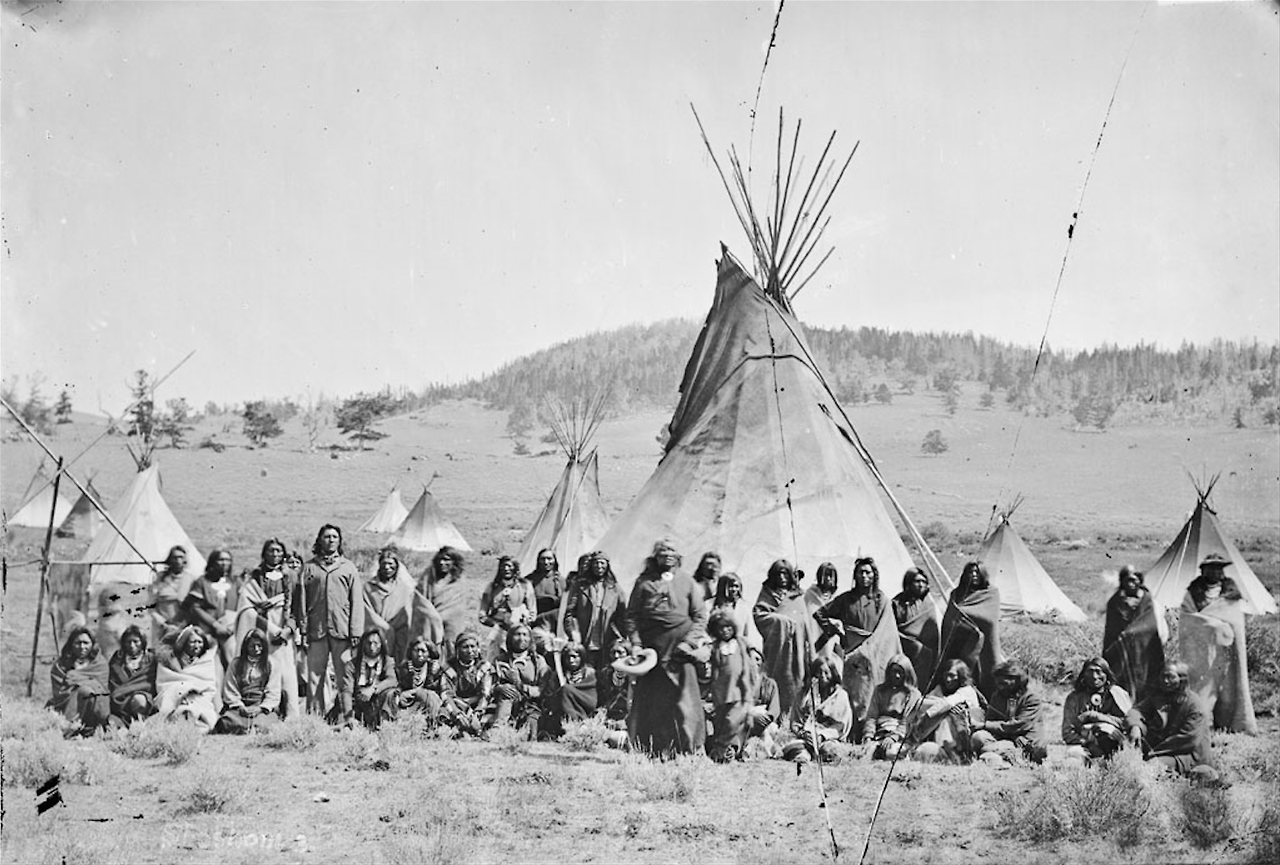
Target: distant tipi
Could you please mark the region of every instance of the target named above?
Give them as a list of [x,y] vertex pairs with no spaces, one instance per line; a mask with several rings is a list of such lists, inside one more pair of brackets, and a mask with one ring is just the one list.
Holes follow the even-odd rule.
[[447,545],[463,551],[471,551],[470,547],[452,523],[444,514],[426,487],[423,493],[391,539],[391,543],[401,549],[433,552]]
[[1157,561],[1146,571],[1145,584],[1164,608],[1178,608],[1189,585],[1198,574],[1200,562],[1212,552],[1231,561],[1225,575],[1235,582],[1242,595],[1244,612],[1252,615],[1277,613],[1277,602],[1265,587],[1222,528],[1215,512],[1209,504],[1209,497],[1217,481],[1216,475],[1205,485],[1196,484],[1197,502],[1190,516],[1172,543]]
[[90,540],[96,537],[105,521],[92,499],[101,502],[101,497],[94,487],[91,478],[86,484],[86,492],[82,493],[65,519],[57,529],[57,534],[62,537],[70,537],[82,540]]
[[54,480],[48,475],[42,462],[31,480],[23,497],[23,503],[15,513],[7,519],[7,526],[14,527],[47,528],[50,522],[51,509],[53,514],[53,523],[55,527],[61,526],[71,512],[77,501],[74,488],[70,483],[65,481],[58,485],[58,499],[55,509],[54,502]]
[[597,451],[587,449],[603,417],[606,394],[600,394],[587,402],[566,406],[552,405],[551,428],[567,458],[567,463],[545,506],[526,535],[516,556],[522,574],[534,570],[538,553],[545,548],[555,552],[563,573],[574,569],[579,556],[590,551],[608,528],[609,523],[599,492]]
[[402,525],[409,512],[402,500],[400,491],[398,487],[393,487],[385,499],[379,510],[375,513],[359,527],[359,531],[375,533],[393,533]]
[[1088,616],[1063,593],[1010,524],[1010,518],[1020,502],[1020,498],[999,515],[998,524],[984,540],[976,558],[987,567],[992,584],[999,590],[1002,614],[1026,613],[1034,616],[1053,617],[1072,622],[1085,622]]
[[913,562],[880,496],[893,504],[939,586],[946,591],[952,584],[886,486],[876,466],[828,384],[792,310],[791,300],[812,276],[805,263],[821,237],[823,211],[844,169],[827,185],[832,166],[819,159],[810,180],[797,176],[791,186],[795,147],[789,160],[780,152],[768,213],[753,207],[741,164],[732,156],[737,195],[729,195],[750,242],[759,282],[751,277],[722,244],[713,304],[686,366],[664,456],[647,482],[597,545],[610,556],[619,578],[630,587],[656,539],[668,539],[685,557],[689,569],[706,550],[720,553],[723,569],[740,575],[747,599],[754,600],[771,562],[782,557],[813,573],[820,562],[830,561],[847,576],[856,557],[873,556],[890,592]]

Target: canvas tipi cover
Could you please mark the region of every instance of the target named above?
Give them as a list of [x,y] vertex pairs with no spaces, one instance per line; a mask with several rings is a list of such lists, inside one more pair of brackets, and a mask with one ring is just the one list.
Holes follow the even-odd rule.
[[[153,562],[162,562],[174,545],[182,545],[187,551],[187,572],[194,577],[205,571],[205,561],[164,500],[161,491],[162,484],[157,465],[153,465],[137,473],[130,486],[109,510],[112,520],[137,548]],[[137,555],[115,530],[108,527],[97,535],[80,561],[91,566],[89,585],[96,585],[119,582],[148,586],[153,580],[152,571],[139,561]]]
[[403,503],[399,489],[394,487],[388,494],[379,510],[360,526],[358,530],[375,533],[391,533],[396,531],[404,521],[408,514],[408,510]]
[[1263,585],[1234,544],[1223,531],[1215,513],[1207,503],[1210,488],[1201,493],[1195,509],[1173,542],[1156,563],[1147,570],[1144,581],[1161,605],[1167,608],[1178,608],[1189,585],[1199,573],[1199,563],[1212,552],[1231,561],[1225,573],[1241,591],[1244,612],[1251,614],[1269,614],[1277,612],[1276,600]]
[[472,551],[470,547],[458,531],[443,513],[428,490],[424,488],[422,495],[391,539],[391,543],[401,549],[433,552],[447,545],[462,551]]
[[71,537],[82,540],[90,540],[95,537],[105,521],[90,497],[102,501],[91,480],[86,484],[86,493],[82,493],[65,519],[57,529],[57,535],[64,537]]
[[599,495],[597,453],[593,450],[584,460],[571,457],[544,508],[525,538],[516,557],[522,574],[531,572],[536,565],[536,557],[541,549],[550,549],[555,553],[563,571],[574,570],[579,556],[594,549],[594,545],[608,528],[609,522]]
[[46,475],[42,465],[34,476],[24,497],[24,502],[15,514],[6,521],[8,526],[39,528],[48,528],[52,508],[54,527],[61,526],[76,503],[75,490],[69,481],[58,484],[58,503],[54,509],[54,481]]
[[670,423],[667,450],[653,475],[597,545],[608,554],[619,577],[629,588],[656,540],[668,538],[684,556],[687,570],[707,550],[721,554],[724,571],[734,571],[743,579],[745,596],[753,601],[772,561],[783,557],[812,574],[820,562],[833,561],[842,575],[850,574],[855,556],[874,556],[886,585],[893,586],[913,563],[878,493],[879,486],[850,427],[816,364],[798,320],[773,297],[765,293],[723,246],[714,302],[688,362],[680,388],[681,398]]
[[983,542],[977,556],[978,560],[986,566],[992,583],[1000,592],[1001,614],[1026,613],[1035,616],[1055,616],[1065,621],[1082,622],[1087,620],[1086,614],[1063,593],[1010,524],[1007,515],[1002,515],[999,523]]

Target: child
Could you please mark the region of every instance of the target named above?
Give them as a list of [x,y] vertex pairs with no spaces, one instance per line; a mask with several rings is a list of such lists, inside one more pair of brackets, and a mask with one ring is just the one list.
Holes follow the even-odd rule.
[[738,759],[751,727],[750,711],[758,686],[758,672],[748,653],[749,649],[745,640],[738,635],[738,626],[731,612],[722,608],[713,613],[709,621],[708,630],[714,642],[711,648],[709,692],[712,704],[712,732],[707,744],[708,754],[719,763]]

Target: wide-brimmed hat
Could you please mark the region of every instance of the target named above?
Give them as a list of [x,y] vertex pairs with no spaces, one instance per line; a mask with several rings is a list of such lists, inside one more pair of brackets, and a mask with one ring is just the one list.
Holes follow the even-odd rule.
[[1199,566],[1201,570],[1214,568],[1225,569],[1231,565],[1231,561],[1218,553],[1210,553],[1202,559]]
[[644,648],[639,651],[637,660],[632,660],[631,656],[624,656],[611,662],[612,669],[630,676],[637,677],[645,675],[656,667],[658,660],[657,652],[649,648]]

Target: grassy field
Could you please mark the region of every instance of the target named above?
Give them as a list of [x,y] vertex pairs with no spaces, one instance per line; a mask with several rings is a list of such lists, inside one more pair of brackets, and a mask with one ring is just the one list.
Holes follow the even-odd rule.
[[[4,818],[1,839],[7,861],[308,862],[367,856],[378,862],[607,861],[805,862],[832,858],[825,820],[830,817],[844,862],[859,857],[886,766],[853,761],[826,771],[827,807],[822,809],[815,772],[772,761],[719,766],[701,759],[655,764],[612,751],[506,741],[455,743],[422,737],[408,722],[377,734],[331,732],[303,724],[282,741],[191,739],[168,727],[145,742],[64,742],[52,721],[25,699],[37,570],[42,532],[23,529],[6,533],[7,580],[0,617]],[[951,418],[932,395],[898,396],[892,405],[859,407],[853,420],[907,510],[935,539],[949,569],[975,549],[994,504],[1025,494],[1014,522],[1061,587],[1094,618],[1081,628],[1014,623],[1007,631],[1010,651],[1035,662],[1058,713],[1064,694],[1053,680],[1096,645],[1108,586],[1101,575],[1126,561],[1149,565],[1176,533],[1196,499],[1188,474],[1222,473],[1213,501],[1226,526],[1271,591],[1280,591],[1280,437],[1271,429],[1124,427],[1098,434],[1072,432],[1057,419],[1024,418],[1001,407],[980,411],[974,390]],[[514,551],[564,465],[554,446],[531,442],[535,456],[514,456],[503,414],[456,402],[383,423],[388,436],[369,451],[306,451],[302,430],[293,426],[266,450],[248,450],[232,417],[206,419],[188,440],[215,434],[229,449],[158,450],[167,500],[201,551],[229,547],[242,567],[254,563],[262,538],[275,534],[304,551],[324,521],[353,528],[374,511],[394,482],[410,502],[435,472],[432,492],[476,550],[467,570],[477,596],[499,553]],[[1275,837],[1280,731],[1268,716],[1263,737],[1216,736],[1230,786],[1204,794],[1131,765],[1088,777],[1070,769],[899,766],[887,790],[867,861],[1247,861]],[[655,412],[607,422],[597,437],[606,506],[618,512],[647,478],[660,454],[655,437],[668,415]],[[109,501],[125,488],[134,470],[120,440],[108,437],[77,465]],[[0,505],[12,514],[41,455],[33,443],[6,441],[0,449]],[[60,771],[67,808],[36,817],[31,787]],[[58,429],[56,448],[70,456],[97,435],[101,426],[83,419]],[[938,457],[920,454],[920,442],[929,429],[941,429],[951,449]],[[34,698],[44,700],[52,651],[45,631]],[[348,546],[364,562],[382,538],[349,533]],[[54,555],[73,559],[84,545],[58,539]],[[408,556],[415,574],[424,560]]]

